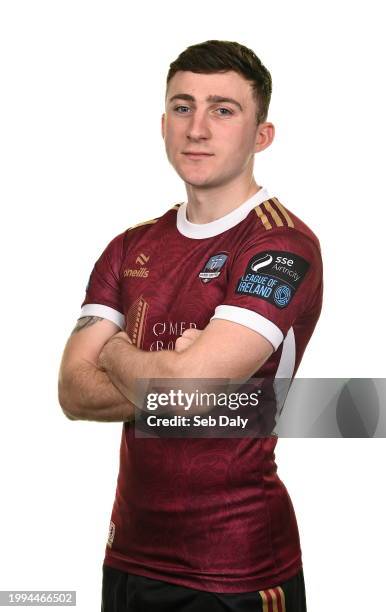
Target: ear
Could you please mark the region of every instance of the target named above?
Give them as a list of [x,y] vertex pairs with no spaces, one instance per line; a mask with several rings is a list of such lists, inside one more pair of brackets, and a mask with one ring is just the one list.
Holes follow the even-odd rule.
[[255,153],[259,152],[265,149],[270,146],[270,145],[274,139],[275,133],[275,128],[273,124],[269,122],[260,123],[257,129],[255,145]]
[[161,119],[161,128],[162,138],[165,139],[165,113],[163,113]]

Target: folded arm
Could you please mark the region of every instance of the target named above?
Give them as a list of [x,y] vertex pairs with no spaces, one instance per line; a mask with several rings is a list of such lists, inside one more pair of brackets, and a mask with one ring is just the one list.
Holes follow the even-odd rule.
[[116,388],[107,375],[98,365],[98,356],[105,343],[119,331],[119,327],[110,321],[99,317],[81,317],[78,322],[66,345],[63,355],[59,375],[59,402],[65,415],[72,420],[117,421],[127,421],[133,419],[135,408],[125,396]]
[[138,405],[140,401],[136,384],[137,379],[159,378],[192,379],[224,379],[242,381],[248,380],[264,363],[273,352],[272,344],[260,334],[243,325],[226,320],[214,319],[208,325],[184,350],[150,352],[141,350],[132,345],[124,332],[118,333],[107,342],[100,354],[98,362],[114,384],[127,399]]

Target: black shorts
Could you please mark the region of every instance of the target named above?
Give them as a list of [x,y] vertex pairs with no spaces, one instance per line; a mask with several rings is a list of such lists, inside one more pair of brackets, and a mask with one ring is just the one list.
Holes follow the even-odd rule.
[[306,601],[304,579],[302,570],[295,576],[279,585],[272,586],[275,590],[268,590],[234,594],[210,593],[127,573],[103,564],[102,603],[102,612],[270,612],[306,612]]

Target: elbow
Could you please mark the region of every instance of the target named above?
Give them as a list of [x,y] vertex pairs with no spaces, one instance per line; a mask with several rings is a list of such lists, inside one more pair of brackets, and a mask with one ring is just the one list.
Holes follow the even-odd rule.
[[80,408],[74,400],[71,392],[71,388],[69,384],[66,384],[62,378],[60,377],[58,387],[58,400],[64,414],[69,420],[77,420],[81,419],[81,415]]
[[63,409],[63,412],[66,417],[70,420],[79,420],[78,418],[74,416],[67,412]]

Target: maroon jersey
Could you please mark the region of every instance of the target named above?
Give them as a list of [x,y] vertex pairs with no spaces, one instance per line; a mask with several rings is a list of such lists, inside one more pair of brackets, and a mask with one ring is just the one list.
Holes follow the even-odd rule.
[[[144,350],[172,350],[178,337],[189,327],[205,328],[212,318],[222,318],[242,324],[260,333],[271,342],[275,351],[256,375],[291,378],[295,374],[320,313],[322,297],[322,264],[318,239],[304,223],[263,189],[226,216],[206,224],[192,224],[186,217],[186,203],[174,206],[160,217],[134,226],[112,240],[96,263],[91,275],[80,316],[97,315],[113,321],[126,331],[135,345]],[[119,473],[104,563],[121,570],[202,590],[217,592],[244,592],[268,588],[293,577],[301,567],[301,551],[295,514],[287,491],[277,474],[274,452],[277,437],[218,439],[135,438],[133,424],[123,423]]]

